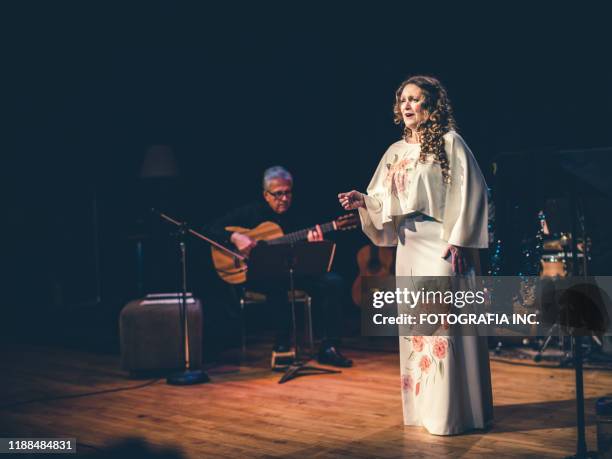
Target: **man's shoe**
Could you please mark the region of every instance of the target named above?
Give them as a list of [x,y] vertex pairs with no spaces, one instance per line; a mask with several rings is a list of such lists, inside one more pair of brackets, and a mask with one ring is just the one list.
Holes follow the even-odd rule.
[[334,346],[331,346],[320,350],[317,359],[320,364],[330,365],[340,367],[351,367],[353,364],[352,360],[348,359],[342,355],[338,349]]

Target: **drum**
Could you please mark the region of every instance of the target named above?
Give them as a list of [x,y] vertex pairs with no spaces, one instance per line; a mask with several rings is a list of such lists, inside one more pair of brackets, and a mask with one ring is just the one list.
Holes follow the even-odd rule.
[[540,277],[545,278],[567,277],[567,268],[564,253],[560,252],[555,254],[541,254],[541,268]]
[[[558,252],[554,253],[542,254],[540,258],[541,260],[541,268],[540,277],[546,278],[565,277],[567,276],[568,272],[571,272],[572,260],[572,252]],[[577,255],[577,259],[581,261],[584,257],[583,253],[579,252]]]

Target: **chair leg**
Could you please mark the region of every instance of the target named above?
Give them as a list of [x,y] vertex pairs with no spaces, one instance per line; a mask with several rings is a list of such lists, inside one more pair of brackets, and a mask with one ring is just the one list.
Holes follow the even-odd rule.
[[244,298],[240,298],[240,309],[241,325],[242,357],[242,361],[246,361],[246,330],[245,307],[245,302]]

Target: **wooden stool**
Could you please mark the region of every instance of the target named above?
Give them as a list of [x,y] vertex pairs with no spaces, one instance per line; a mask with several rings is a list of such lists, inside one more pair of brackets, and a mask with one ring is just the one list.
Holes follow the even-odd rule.
[[271,362],[271,370],[280,369],[285,369],[295,360],[296,356],[295,350],[291,349],[290,351],[284,352],[280,352],[272,351]]
[[[240,305],[241,321],[242,359],[246,359],[247,342],[246,317],[245,306],[253,304],[262,304],[266,302],[266,295],[261,293],[249,290],[244,290],[241,294],[239,300]],[[305,291],[299,290],[295,290],[295,301],[296,305],[302,304],[304,307],[304,333],[309,345],[310,352],[314,354],[314,341],[312,321],[312,299]],[[290,301],[291,292],[288,292],[288,301]]]

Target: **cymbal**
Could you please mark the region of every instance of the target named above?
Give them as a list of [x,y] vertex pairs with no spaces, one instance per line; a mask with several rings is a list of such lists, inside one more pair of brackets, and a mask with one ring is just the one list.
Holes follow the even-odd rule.
[[571,242],[571,238],[565,235],[564,234],[561,238],[545,241],[543,245],[544,250],[555,250],[559,251],[563,250],[563,248],[568,246]]
[[[567,250],[571,246],[572,240],[571,236],[567,235],[563,235],[559,238],[546,241],[543,242],[543,249],[550,251],[560,251]],[[579,252],[584,252],[584,241],[582,237],[577,240],[577,247]],[[591,242],[587,237],[587,244],[590,249],[591,246]]]

